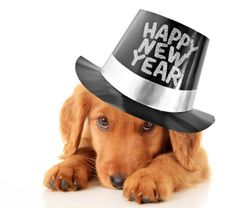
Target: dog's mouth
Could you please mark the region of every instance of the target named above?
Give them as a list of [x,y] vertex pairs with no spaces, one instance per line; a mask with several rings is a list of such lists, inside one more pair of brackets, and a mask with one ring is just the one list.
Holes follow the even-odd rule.
[[[141,168],[146,167],[149,163],[150,159],[148,157],[144,157],[145,161],[144,159],[142,162],[134,162],[136,161],[130,162],[130,160],[123,160],[121,161],[113,159],[114,158],[105,160],[102,158],[106,158],[105,156],[101,157],[100,155],[97,155],[96,160],[96,172],[99,179],[102,185],[108,188],[122,190],[126,179],[136,171]],[[138,161],[138,160],[139,159],[135,160]]]

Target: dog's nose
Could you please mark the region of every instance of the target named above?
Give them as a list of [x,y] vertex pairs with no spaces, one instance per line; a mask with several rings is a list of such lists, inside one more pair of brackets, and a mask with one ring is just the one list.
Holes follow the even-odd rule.
[[123,188],[123,184],[125,180],[125,177],[121,175],[112,175],[111,177],[110,175],[110,180],[113,186],[114,187],[118,189],[122,189]]

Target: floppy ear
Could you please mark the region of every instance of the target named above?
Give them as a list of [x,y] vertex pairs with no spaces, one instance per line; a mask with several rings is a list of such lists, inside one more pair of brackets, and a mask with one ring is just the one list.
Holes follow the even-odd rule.
[[66,100],[63,106],[61,111],[60,122],[61,132],[65,143],[63,155],[60,157],[65,159],[66,158],[74,154],[78,148],[84,124],[84,122],[89,112],[90,108],[90,103],[89,94],[87,90],[81,85],[78,85],[75,89],[73,94]]
[[171,130],[169,130],[169,133],[173,151],[175,156],[182,166],[188,170],[193,171],[195,170],[194,160],[193,158],[200,146],[202,132],[192,133],[188,133],[178,132]]

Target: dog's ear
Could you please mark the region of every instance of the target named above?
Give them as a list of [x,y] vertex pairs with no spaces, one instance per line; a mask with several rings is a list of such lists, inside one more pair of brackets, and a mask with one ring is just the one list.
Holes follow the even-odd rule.
[[61,132],[65,143],[63,155],[62,154],[61,158],[66,158],[74,154],[76,151],[79,144],[84,124],[84,122],[89,112],[90,108],[90,95],[88,91],[81,85],[78,85],[75,89],[73,94],[66,100],[62,108],[60,118],[60,122]]
[[169,134],[172,147],[174,154],[177,159],[182,166],[188,170],[192,171],[195,170],[194,160],[193,158],[200,146],[202,132],[192,133],[186,133],[178,132],[171,130],[169,130]]

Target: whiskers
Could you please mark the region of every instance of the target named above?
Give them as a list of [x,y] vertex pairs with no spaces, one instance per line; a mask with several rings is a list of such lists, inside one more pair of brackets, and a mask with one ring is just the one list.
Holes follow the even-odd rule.
[[96,166],[96,157],[90,157],[86,155],[81,155],[82,158],[85,159],[87,166],[89,169],[92,177],[96,177],[97,179]]

